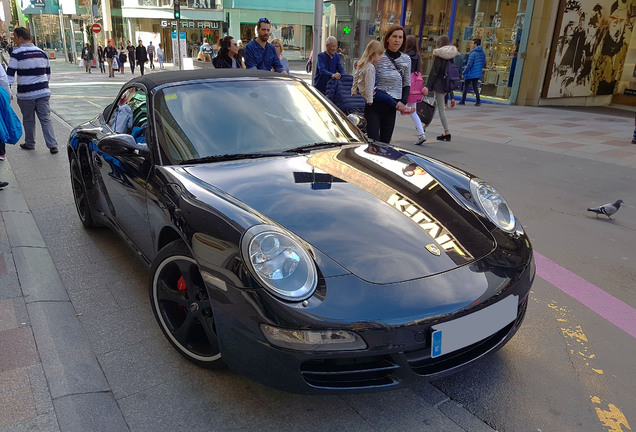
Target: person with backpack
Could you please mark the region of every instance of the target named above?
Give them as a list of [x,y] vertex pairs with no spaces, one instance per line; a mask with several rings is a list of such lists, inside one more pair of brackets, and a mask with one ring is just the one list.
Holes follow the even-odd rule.
[[483,70],[486,61],[486,57],[481,44],[481,39],[475,38],[471,43],[471,50],[467,64],[463,72],[464,80],[465,80],[462,100],[458,103],[464,106],[468,90],[468,86],[470,83],[475,94],[476,100],[475,106],[481,106],[478,81],[483,77]]
[[[457,48],[451,44],[450,39],[448,35],[440,35],[436,41],[436,49],[433,50],[434,59],[432,67],[427,80],[426,87],[434,92],[436,108],[439,114],[440,120],[444,128],[444,133],[436,138],[440,141],[451,141],[451,136],[446,115],[444,98],[447,93],[458,88],[461,82],[459,77],[459,73],[453,59],[459,54]],[[422,127],[426,130],[427,124]]]
[[[424,85],[423,78],[420,71],[420,57],[417,51],[417,38],[413,35],[409,35],[406,40],[405,53],[411,58],[411,73],[410,77],[411,81],[410,93],[407,102],[407,106],[410,107],[415,108],[418,102],[422,101],[423,97],[428,94],[428,90]],[[418,137],[414,144],[416,145],[420,145],[426,141],[426,138],[421,119],[415,111],[410,114],[418,133]]]

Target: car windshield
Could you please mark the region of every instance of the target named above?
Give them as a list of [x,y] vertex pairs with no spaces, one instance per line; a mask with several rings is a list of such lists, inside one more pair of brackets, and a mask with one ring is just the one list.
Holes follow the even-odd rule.
[[155,95],[155,114],[163,153],[173,164],[209,160],[218,157],[220,161],[230,159],[234,156],[278,153],[319,143],[343,144],[362,141],[363,137],[357,128],[331,106],[327,105],[301,82],[284,79],[230,79],[182,84],[162,89]]

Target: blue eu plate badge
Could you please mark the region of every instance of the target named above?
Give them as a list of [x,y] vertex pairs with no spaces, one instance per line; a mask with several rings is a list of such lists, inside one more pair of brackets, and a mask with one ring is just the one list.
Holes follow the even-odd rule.
[[442,330],[437,330],[432,333],[432,346],[431,357],[433,358],[437,357],[441,355]]

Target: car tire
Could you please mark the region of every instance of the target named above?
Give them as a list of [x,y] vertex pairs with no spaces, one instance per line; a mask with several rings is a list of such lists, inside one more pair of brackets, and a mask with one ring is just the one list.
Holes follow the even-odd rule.
[[70,161],[70,170],[72,190],[75,204],[79,218],[85,228],[92,229],[97,227],[97,225],[94,221],[89,197],[87,191],[84,175],[79,163],[76,157],[72,157]]
[[155,317],[163,333],[174,348],[188,360],[199,366],[210,369],[222,366],[221,354],[211,305],[207,290],[197,264],[188,248],[183,241],[177,240],[163,247],[151,265],[149,288],[151,306]]

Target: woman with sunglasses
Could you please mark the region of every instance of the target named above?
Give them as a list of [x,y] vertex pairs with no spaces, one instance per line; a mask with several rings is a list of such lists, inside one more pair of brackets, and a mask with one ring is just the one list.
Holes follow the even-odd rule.
[[227,36],[222,39],[220,48],[216,57],[213,58],[212,62],[215,68],[243,68],[242,60],[240,56],[238,55],[239,49],[237,42],[232,36]]

